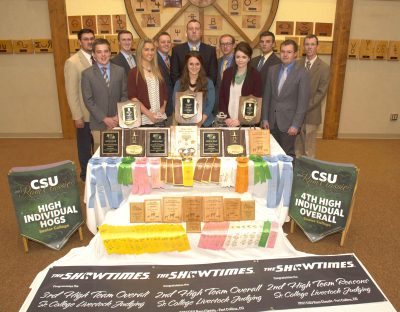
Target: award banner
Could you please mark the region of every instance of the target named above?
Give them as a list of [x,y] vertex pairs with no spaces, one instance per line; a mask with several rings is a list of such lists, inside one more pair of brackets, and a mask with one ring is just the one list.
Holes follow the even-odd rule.
[[294,168],[293,183],[289,208],[289,214],[304,232],[311,242],[315,242],[330,234],[344,230],[349,214],[357,181],[358,168],[350,164],[343,164],[326,162],[304,157],[296,158],[296,165]]
[[83,223],[80,204],[79,188],[77,187],[75,165],[70,161],[65,161],[41,166],[25,167],[16,167],[11,169],[8,175],[9,184],[14,206],[21,235],[29,239],[36,241],[56,250],[60,250],[64,246],[68,239]]
[[62,266],[50,268],[29,307],[27,312],[40,311],[153,311],[171,312],[180,311],[243,311],[247,312],[292,309],[299,309],[312,308],[317,311],[323,311],[332,306],[336,310],[349,311],[356,306],[358,311],[396,311],[358,260],[352,253],[347,255],[298,257],[261,260],[182,265],[142,265],[108,266]]

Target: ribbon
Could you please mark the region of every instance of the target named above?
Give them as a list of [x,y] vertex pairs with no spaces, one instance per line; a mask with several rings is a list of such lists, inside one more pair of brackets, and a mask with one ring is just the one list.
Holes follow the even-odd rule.
[[143,157],[144,158],[137,158],[136,161],[134,173],[134,180],[132,186],[132,193],[141,195],[143,194],[147,194],[151,193],[151,188],[147,173],[147,159]]
[[250,155],[250,161],[251,159],[254,163],[254,184],[261,183],[263,183],[272,178],[271,173],[267,164],[261,156],[255,155]]
[[149,159],[150,165],[151,179],[151,184],[153,189],[156,188],[161,188],[163,187],[163,183],[161,181],[161,162],[160,158],[151,158]]
[[183,166],[183,185],[186,186],[193,186],[194,169],[193,166],[193,160],[185,160],[182,162]]
[[235,187],[235,191],[239,193],[243,193],[247,192],[248,188],[248,163],[249,159],[246,157],[237,157],[236,159],[237,163],[236,182]]
[[132,180],[132,171],[131,166],[135,159],[134,157],[124,157],[122,159],[118,169],[118,183],[124,185],[131,185],[133,181]]

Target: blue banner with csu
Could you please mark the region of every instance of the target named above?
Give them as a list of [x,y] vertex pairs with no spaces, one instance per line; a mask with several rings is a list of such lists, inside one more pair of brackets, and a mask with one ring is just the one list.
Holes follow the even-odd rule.
[[42,243],[51,248],[58,250],[62,248],[69,238],[83,222],[81,211],[79,191],[77,185],[75,167],[71,161],[65,161],[41,166],[27,167],[16,167],[11,169],[8,176],[11,193],[21,234],[29,239]]
[[292,192],[289,208],[289,214],[304,232],[311,242],[315,242],[330,234],[344,230],[348,218],[357,180],[358,170],[354,165],[334,163],[317,160],[306,157],[301,157],[296,160],[296,164],[294,168]]

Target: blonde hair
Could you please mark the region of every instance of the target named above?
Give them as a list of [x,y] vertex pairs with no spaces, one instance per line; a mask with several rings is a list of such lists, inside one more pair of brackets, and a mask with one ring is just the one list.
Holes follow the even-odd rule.
[[[149,38],[145,38],[140,40],[138,46],[136,50],[136,55],[137,69],[138,69],[137,73],[140,73],[143,79],[145,79],[145,74],[143,70],[142,51],[145,45],[145,44],[150,43],[154,46],[155,52],[154,58],[153,59],[150,63],[150,65],[152,72],[158,79],[161,83],[164,80],[158,66],[158,60],[156,47],[153,40]],[[136,81],[137,79],[139,77],[136,77]]]

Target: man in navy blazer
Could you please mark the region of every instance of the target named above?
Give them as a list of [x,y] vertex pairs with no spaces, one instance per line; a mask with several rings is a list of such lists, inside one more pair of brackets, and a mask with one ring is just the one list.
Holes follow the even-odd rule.
[[111,63],[115,64],[124,68],[127,77],[131,68],[136,67],[136,61],[135,57],[132,52],[131,47],[132,49],[133,36],[131,32],[127,30],[123,30],[118,33],[118,43],[120,51],[116,56],[111,59]]
[[298,47],[297,43],[292,40],[286,40],[281,44],[280,53],[282,64],[278,64],[270,67],[268,74],[263,97],[262,114],[262,127],[270,129],[271,133],[283,149],[285,153],[295,158],[295,144],[296,136],[299,132],[303,124],[309,101],[310,93],[310,78],[304,67],[296,62]]
[[215,47],[205,44],[200,41],[202,33],[201,30],[201,23],[197,20],[190,20],[187,24],[187,28],[186,32],[188,41],[179,45],[175,46],[172,50],[171,61],[171,77],[173,85],[179,79],[185,65],[185,58],[186,54],[190,51],[198,51],[203,59],[203,66],[206,72],[206,74],[213,82],[216,86],[217,78],[217,64],[216,51]]

